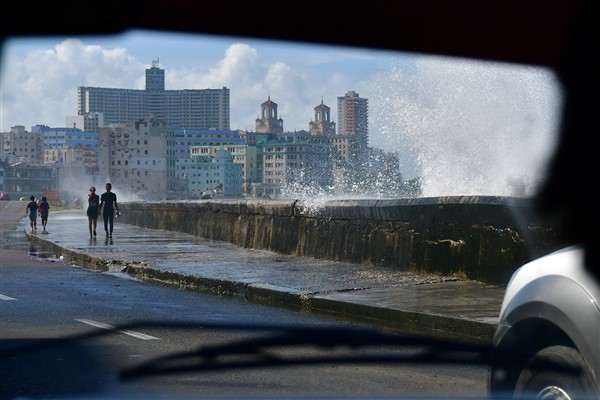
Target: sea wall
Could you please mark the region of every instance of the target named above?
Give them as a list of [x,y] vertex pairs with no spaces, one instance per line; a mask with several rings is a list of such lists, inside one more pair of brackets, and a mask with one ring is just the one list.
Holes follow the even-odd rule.
[[122,215],[118,221],[148,228],[181,232],[209,239],[227,241],[244,248],[264,249],[279,253],[323,259],[381,266],[394,269],[436,273],[455,276],[494,284],[505,285],[513,271],[521,264],[562,247],[556,228],[541,222],[534,212],[530,200],[522,198],[470,196],[388,200],[333,200],[316,202],[256,200],[219,200],[131,202],[121,204]]

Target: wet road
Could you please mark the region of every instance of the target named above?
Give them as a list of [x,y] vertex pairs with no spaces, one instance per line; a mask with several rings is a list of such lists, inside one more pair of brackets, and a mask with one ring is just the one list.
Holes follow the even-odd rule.
[[[100,393],[115,399],[124,394],[136,398],[164,393],[166,397],[220,395],[241,397],[258,396],[292,397],[296,396],[357,397],[390,396],[409,398],[414,396],[440,398],[451,396],[480,398],[485,395],[486,371],[485,366],[390,365],[382,360],[376,365],[367,366],[357,362],[347,364],[332,360],[293,367],[238,369],[217,374],[187,373],[137,380],[122,386],[116,381],[121,368],[136,366],[164,355],[182,354],[201,345],[218,344],[232,335],[215,328],[219,324],[235,323],[277,326],[288,323],[307,328],[327,328],[323,331],[307,332],[298,336],[300,347],[284,350],[282,356],[289,357],[317,355],[310,343],[330,336],[338,342],[351,336],[334,330],[350,326],[293,312],[170,288],[144,284],[128,278],[127,274],[116,272],[118,263],[112,264],[114,272],[93,274],[60,262],[49,254],[28,247],[22,229],[14,229],[2,233],[2,272],[3,292],[12,294],[16,300],[4,305],[2,316],[2,339],[20,338],[3,342],[3,350],[16,344],[40,344],[32,338],[61,337],[94,330],[99,324],[118,327],[122,324],[149,320],[166,323],[176,316],[179,322],[196,323],[196,327],[144,325],[128,326],[138,335],[118,334],[96,340],[77,340],[77,346],[45,351],[33,358],[21,357],[3,375],[4,394],[31,395],[49,392],[81,398],[81,394]],[[369,346],[369,351],[359,351],[360,355],[412,357],[420,351],[413,347],[396,349],[390,344]],[[115,247],[118,239],[116,234],[112,242],[88,243],[84,238],[82,246],[99,246],[110,255],[123,250]],[[335,358],[346,356],[346,351],[333,349]],[[159,265],[171,264],[171,260],[156,260]],[[143,340],[143,334],[160,340]],[[80,217],[76,217],[68,223],[80,222]],[[193,252],[179,256],[186,260]],[[31,365],[45,365],[42,370]]]
[[[130,225],[116,223],[113,239],[105,238],[101,229],[97,239],[89,240],[87,229],[87,218],[82,210],[69,210],[51,213],[47,234],[36,233],[30,236],[37,249],[63,255],[68,260],[76,264],[120,273],[125,272],[139,279],[167,284],[188,290],[243,298],[248,301],[300,310],[407,333],[477,342],[488,342],[495,328],[503,293],[502,288],[473,281],[463,281],[455,278],[411,273],[383,268],[275,254],[265,251],[239,248],[229,243],[211,241],[180,233],[145,229]],[[21,220],[21,229],[26,230],[26,220]]]

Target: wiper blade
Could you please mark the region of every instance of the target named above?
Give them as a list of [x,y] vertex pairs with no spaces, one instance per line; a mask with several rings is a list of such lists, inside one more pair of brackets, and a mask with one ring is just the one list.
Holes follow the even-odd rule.
[[[313,327],[286,325],[231,324],[194,322],[154,322],[150,321],[120,325],[113,330],[96,329],[86,333],[39,341],[32,345],[14,346],[0,350],[0,361],[13,357],[69,345],[73,343],[118,333],[127,330],[154,329],[192,329],[196,330],[241,333],[246,337],[229,340],[226,344],[204,345],[188,350],[159,357],[120,372],[119,379],[127,381],[150,376],[195,372],[202,373],[223,370],[330,364],[396,364],[400,365],[417,364],[498,365],[509,366],[522,361],[524,354],[516,352],[504,352],[500,354],[489,345],[479,345],[427,337],[419,337],[390,332],[384,332],[363,328]],[[578,373],[559,365],[547,365],[543,367],[571,373]],[[299,348],[306,351],[292,353],[288,350]],[[387,346],[386,352],[373,349]]]
[[[319,327],[236,325],[205,324],[202,328],[213,329],[266,331],[268,335],[246,338],[219,345],[204,345],[189,351],[166,355],[122,371],[120,378],[125,381],[147,376],[193,372],[212,372],[220,370],[327,364],[335,363],[354,364],[453,364],[490,365],[492,353],[491,346],[469,344],[429,338],[407,336],[396,333],[386,333],[367,329]],[[397,352],[375,354],[366,351],[372,346],[391,346],[396,350],[403,348],[412,350],[401,354]],[[304,352],[296,352],[294,357],[285,351],[293,348],[314,349],[314,353]]]

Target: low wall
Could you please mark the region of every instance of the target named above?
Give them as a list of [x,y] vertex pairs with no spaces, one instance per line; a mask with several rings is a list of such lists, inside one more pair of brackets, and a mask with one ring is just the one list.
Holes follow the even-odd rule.
[[335,200],[318,202],[255,200],[216,200],[137,202],[122,203],[120,222],[149,228],[182,232],[205,238],[230,242],[241,247],[268,250],[279,253],[355,263],[376,265],[396,269],[452,275],[494,284],[505,285],[513,271],[521,264],[562,247],[555,228],[543,224],[536,216],[528,199],[508,197],[446,197],[388,200]]

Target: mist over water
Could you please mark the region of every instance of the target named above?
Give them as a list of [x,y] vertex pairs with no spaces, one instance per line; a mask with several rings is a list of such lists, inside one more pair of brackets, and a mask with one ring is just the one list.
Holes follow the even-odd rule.
[[[547,165],[558,141],[562,96],[559,81],[551,70],[537,67],[436,56],[419,56],[402,58],[390,58],[382,67],[380,73],[369,80],[360,95],[369,99],[369,143],[371,147],[399,154],[401,175],[404,181],[419,177],[422,197],[459,196],[506,196],[531,197],[543,181]],[[377,177],[357,187],[337,182],[330,188],[324,188],[288,185],[282,189],[281,198],[301,200],[308,212],[332,200],[399,198],[403,195],[390,196],[388,188],[396,183],[385,173],[380,173]]]
[[370,146],[398,152],[400,156],[400,169],[404,178],[422,177],[422,197],[466,195],[531,196],[543,179],[546,165],[556,145],[562,100],[558,80],[551,71],[542,68],[450,58],[422,56],[411,67],[391,60],[382,69],[380,75],[371,81],[372,89],[369,100]]

